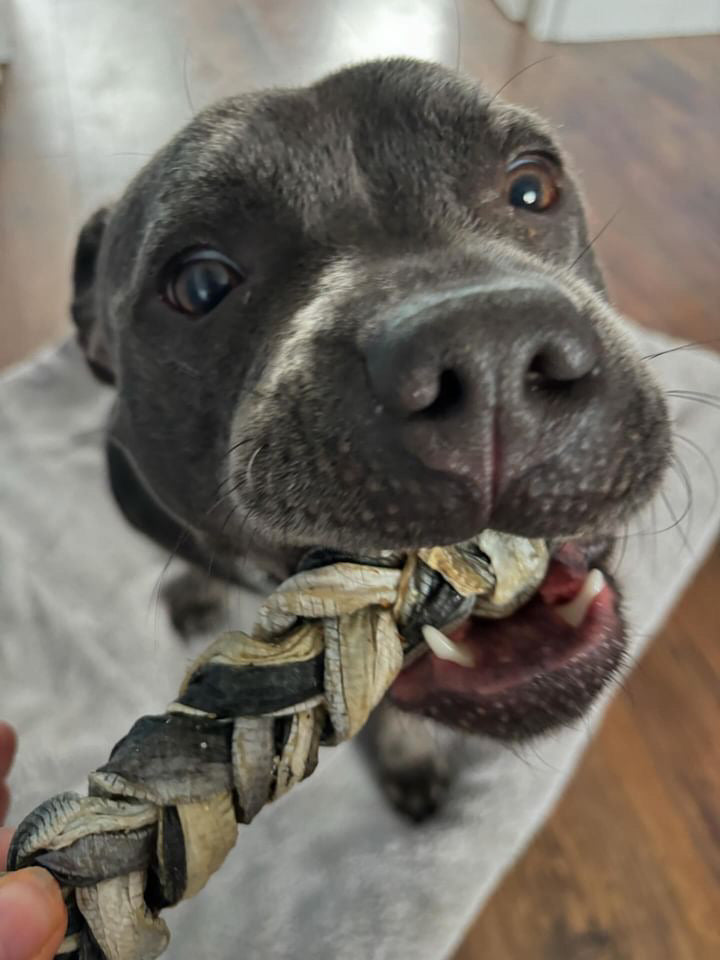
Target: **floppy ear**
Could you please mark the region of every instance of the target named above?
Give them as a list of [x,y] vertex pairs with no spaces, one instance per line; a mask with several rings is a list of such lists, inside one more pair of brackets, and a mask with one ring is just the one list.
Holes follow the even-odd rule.
[[96,211],[81,229],[75,252],[73,264],[73,297],[71,307],[72,317],[76,327],[78,341],[85,355],[88,364],[94,375],[104,384],[115,384],[115,378],[105,330],[101,321],[96,312],[95,301],[95,287],[97,259],[109,213],[107,206]]

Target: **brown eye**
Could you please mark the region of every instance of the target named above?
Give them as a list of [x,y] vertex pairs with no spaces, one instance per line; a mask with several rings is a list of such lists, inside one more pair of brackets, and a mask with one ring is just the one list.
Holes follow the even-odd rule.
[[204,316],[213,310],[244,278],[235,264],[219,252],[209,248],[192,251],[171,262],[165,273],[161,293],[166,302],[175,310],[196,317]]
[[556,166],[547,158],[538,154],[527,154],[518,158],[508,165],[505,178],[505,185],[507,200],[514,207],[534,212],[544,212],[556,203],[560,193]]

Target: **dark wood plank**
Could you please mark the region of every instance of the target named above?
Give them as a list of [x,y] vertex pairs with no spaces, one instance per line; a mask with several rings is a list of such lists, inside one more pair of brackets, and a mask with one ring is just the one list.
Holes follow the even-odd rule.
[[720,755],[717,736],[720,693],[717,586],[720,581],[720,549],[715,550],[656,642],[613,705],[605,723],[559,807],[478,920],[454,960],[712,960],[720,954]]

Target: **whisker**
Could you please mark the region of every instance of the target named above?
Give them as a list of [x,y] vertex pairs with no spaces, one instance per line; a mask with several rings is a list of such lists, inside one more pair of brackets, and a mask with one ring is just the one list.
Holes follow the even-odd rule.
[[239,508],[239,504],[235,502],[231,507],[221,526],[221,534],[224,533],[227,526],[233,516]]
[[560,773],[560,769],[552,764],[539,752],[535,743],[533,740],[529,740],[526,745],[528,749],[532,750],[533,753],[539,762],[548,769],[556,773]]
[[588,253],[595,243],[611,225],[621,211],[621,207],[618,207],[599,230],[595,234],[586,245],[582,251],[570,265],[569,270],[576,266],[579,261]]
[[506,749],[513,754],[515,758],[525,764],[528,768],[532,770],[536,769],[531,762],[528,757],[523,755],[513,743],[509,742],[503,745],[505,750]]
[[[254,452],[245,470],[245,477],[236,478],[231,475],[224,477],[217,486],[213,494],[215,498],[204,514],[206,517],[215,512],[224,500],[228,500],[235,493],[239,490],[245,480],[251,485],[252,483],[252,469],[256,458],[263,448],[261,445]],[[237,441],[224,455],[222,459],[226,459],[232,452],[242,445],[250,442],[250,439]],[[227,483],[231,483],[235,479],[235,484],[223,493],[219,492]]]
[[[220,458],[221,462],[229,457],[242,446],[252,442],[254,438],[244,438],[232,445]],[[214,511],[222,500],[224,498],[230,495],[237,490],[242,480],[231,489],[224,494],[206,511],[206,515]],[[218,495],[222,487],[235,479],[231,474],[223,478],[216,487],[213,493],[214,497]]]
[[693,552],[688,540],[681,526],[681,523],[685,515],[684,513],[680,518],[677,518],[668,497],[664,491],[660,491],[660,495],[671,517],[673,518],[674,522],[669,529],[677,529],[678,534],[689,554],[693,557]]
[[[222,487],[232,482],[235,479],[231,474],[222,478],[213,492],[213,502],[210,507],[205,511],[205,517],[215,511],[222,501],[230,496],[238,489],[242,482],[241,478],[232,488],[219,496]],[[246,438],[235,443],[220,457],[221,461],[226,459],[236,450],[248,443],[252,442],[253,438]]]
[[119,152],[115,152],[108,154],[108,157],[134,157],[149,158],[153,155],[149,153],[140,152],[128,151],[123,151]]
[[249,437],[240,440],[231,446],[222,456],[221,460],[227,459],[234,452],[242,446],[247,444],[253,442],[254,438],[253,437]]
[[[204,516],[208,516],[213,513],[223,502],[225,500],[229,499],[238,489],[242,485],[243,479],[241,478],[227,491],[219,495],[205,512]],[[230,477],[226,477],[220,484],[215,493],[218,493],[220,488],[226,483],[236,478]]]
[[[677,519],[671,508],[669,508],[670,515],[673,517],[674,522],[671,524],[658,530],[644,531],[635,531],[626,535],[628,539],[633,538],[651,536],[658,536],[671,530],[676,528],[686,517],[691,506],[690,500],[687,502],[681,516]],[[659,495],[666,501],[666,506],[668,506],[668,502],[664,492],[661,490]]]
[[620,539],[622,539],[622,546],[620,554],[614,564],[613,574],[617,575],[624,559],[626,554],[629,536],[629,530],[628,532],[627,521],[623,525],[625,532]]
[[253,453],[250,458],[245,472],[248,488],[253,486],[252,472],[255,461],[260,453],[264,449],[264,445],[260,445]]
[[705,391],[700,391],[684,388],[678,388],[671,391],[665,391],[670,394],[681,393],[696,396],[720,402],[720,394],[715,394]]
[[534,61],[522,68],[509,78],[495,93],[488,102],[488,108],[497,99],[504,89],[505,89],[516,79],[530,69],[544,62],[554,59],[556,55],[549,55]]
[[720,498],[720,484],[716,470],[710,458],[702,448],[691,439],[683,435],[673,432],[674,439],[684,442],[694,450],[704,461],[712,477],[713,483],[713,498],[710,513],[714,512]]
[[[657,574],[658,553],[657,546],[658,541],[656,537],[652,537],[652,573]],[[655,499],[653,498],[650,505],[651,522],[654,529],[657,525],[657,504]]]
[[[626,649],[623,653],[619,671],[613,677],[613,682],[619,690],[622,695],[626,696],[631,707],[636,709],[636,697],[634,691],[630,689],[629,683],[634,674],[639,662],[638,658],[629,654]],[[637,638],[637,633],[632,635]]]
[[629,678],[615,679],[615,682],[621,695],[625,696],[628,700],[630,705],[634,710],[636,707],[636,697],[634,693],[630,688],[628,684]]
[[217,496],[224,485],[228,483],[233,479],[232,475],[228,475],[223,477],[220,481],[215,488],[213,492],[213,497]]
[[673,353],[678,351],[716,343],[720,343],[720,337],[690,342],[658,352],[654,354],[648,355],[641,358],[643,360],[650,360]]
[[190,107],[191,113],[194,116],[197,112],[194,106],[190,92],[188,76],[188,65],[190,50],[189,43],[186,43],[183,61],[183,80],[184,88],[187,100]]
[[675,398],[687,400],[703,404],[720,410],[720,397],[712,394],[688,390],[673,390],[671,391],[666,391],[666,395]]
[[246,554],[251,551],[254,541],[254,535],[252,530],[247,544],[243,544],[243,538],[246,534],[246,530],[250,517],[251,511],[249,507],[245,512],[245,514],[239,528],[237,538],[239,544],[243,545]]
[[163,579],[166,575],[173,561],[178,555],[179,551],[190,536],[190,531],[186,529],[181,531],[174,548],[171,551],[161,570],[151,593],[148,603],[148,617],[154,610],[155,624],[155,628],[157,625],[157,615],[162,584]]
[[689,537],[692,527],[692,519],[693,497],[691,481],[687,470],[684,464],[675,453],[674,453],[672,464],[674,471],[683,484],[688,500],[687,523],[687,534]]

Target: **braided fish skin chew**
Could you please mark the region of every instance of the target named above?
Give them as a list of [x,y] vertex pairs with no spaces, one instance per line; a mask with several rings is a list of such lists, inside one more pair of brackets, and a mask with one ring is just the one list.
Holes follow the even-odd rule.
[[424,625],[440,628],[459,623],[479,609],[492,616],[506,616],[529,598],[545,576],[549,557],[545,544],[488,531],[463,544],[406,553],[387,552],[373,558],[340,558],[323,550],[307,553],[297,573],[282,584],[262,605],[252,635],[232,631],[218,638],[190,667],[178,696],[163,715],[142,717],[114,748],[107,763],[89,775],[88,797],[65,792],[39,805],[18,827],[7,859],[10,871],[37,864],[49,870],[62,886],[69,914],[67,933],[57,957],[66,960],[154,960],[169,944],[169,933],[159,911],[199,892],[235,844],[238,823],[249,824],[260,809],[312,773],[317,763],[319,744],[336,744],[357,734],[398,673],[409,653],[421,645]]

